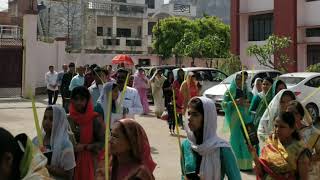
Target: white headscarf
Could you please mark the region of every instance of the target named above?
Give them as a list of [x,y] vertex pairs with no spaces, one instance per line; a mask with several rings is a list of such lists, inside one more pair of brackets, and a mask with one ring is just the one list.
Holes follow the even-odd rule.
[[[107,93],[108,95],[112,90],[114,84],[113,82],[109,82],[105,84],[104,85],[100,93],[100,97],[98,98],[97,102],[102,108],[104,112],[104,117],[108,116],[107,115],[107,111],[105,110],[106,106],[106,103],[109,101]],[[124,117],[122,113],[113,113],[113,112],[109,115],[111,115],[110,122],[111,127],[114,123],[114,122],[123,118],[125,118]],[[124,105],[119,105],[117,100],[116,102],[115,100],[116,106],[120,106],[118,108],[122,109],[122,106]]]
[[262,79],[261,78],[257,78],[254,83],[254,86],[252,92],[253,96],[255,96],[259,94],[260,94],[260,93],[257,88],[258,81],[262,81]]
[[103,87],[100,92],[100,96],[97,101],[97,103],[101,105],[102,108],[105,112],[105,106],[107,101],[108,103],[108,98],[107,93],[111,92],[113,87],[114,82],[113,84],[113,82],[109,82],[105,84],[104,83]]
[[287,89],[284,89],[279,92],[276,95],[269,104],[267,109],[265,111],[260,121],[258,128],[258,132],[257,132],[259,139],[260,143],[260,147],[263,147],[265,141],[273,131],[274,123],[275,118],[280,114],[280,102],[283,95],[286,91],[290,92],[294,95],[295,94],[291,91]]
[[221,178],[220,147],[230,147],[229,143],[217,136],[216,132],[217,128],[217,114],[215,105],[212,100],[205,97],[198,97],[201,101],[203,105],[204,113],[203,119],[204,117],[203,139],[203,143],[199,145],[196,144],[196,139],[193,132],[188,127],[187,123],[184,123],[188,138],[191,144],[192,149],[201,155],[202,159],[200,169],[200,176],[207,180],[220,180]]
[[[72,144],[69,138],[69,133],[70,127],[69,122],[68,122],[66,113],[62,106],[56,105],[52,105],[53,113],[53,121],[51,134],[50,141],[50,145],[53,152],[52,153],[51,165],[53,166],[62,167],[65,165],[60,163],[64,162],[62,158],[63,158],[63,150],[65,144],[66,146],[66,143]],[[69,163],[73,163],[75,162],[71,162]]]

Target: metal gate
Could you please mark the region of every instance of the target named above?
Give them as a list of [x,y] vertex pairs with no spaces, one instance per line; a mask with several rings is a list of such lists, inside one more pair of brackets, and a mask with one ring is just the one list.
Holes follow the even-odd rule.
[[19,96],[21,95],[22,79],[22,73],[23,51],[22,40],[20,37],[20,31],[17,26],[12,26],[4,28],[2,25],[0,29],[1,30],[0,35],[0,97],[6,97]]

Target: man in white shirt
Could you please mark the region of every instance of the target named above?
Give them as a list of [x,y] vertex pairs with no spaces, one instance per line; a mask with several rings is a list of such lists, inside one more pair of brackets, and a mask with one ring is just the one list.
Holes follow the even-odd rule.
[[[58,81],[57,83],[58,74],[55,70],[54,72],[54,67],[55,66],[51,65],[49,67],[49,72],[46,73],[45,77],[45,81],[47,85],[48,99],[48,103],[49,105],[53,105],[57,103],[56,102],[58,97],[59,90],[58,92]],[[52,97],[54,97],[53,103],[52,101]]]
[[[137,90],[133,88],[127,86],[122,105],[126,110],[124,111],[128,111],[124,114],[126,114],[126,118],[130,118],[134,119],[134,115],[143,113],[143,108],[141,102],[140,97]],[[124,69],[119,69],[117,72],[117,78],[116,76],[117,83],[119,87],[120,92],[119,97],[119,101],[117,102],[120,102],[121,95],[124,88],[126,77],[127,77],[128,71]]]

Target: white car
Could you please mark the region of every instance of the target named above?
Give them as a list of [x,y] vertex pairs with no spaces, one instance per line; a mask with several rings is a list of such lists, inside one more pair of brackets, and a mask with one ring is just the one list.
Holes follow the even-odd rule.
[[[215,102],[216,106],[216,109],[222,111],[222,104],[223,98],[225,93],[229,87],[231,83],[235,78],[236,74],[241,73],[241,71],[231,75],[226,79],[219,84],[212,87],[207,90],[203,93],[203,95],[211,99]],[[273,78],[273,79],[281,75],[281,72],[274,70],[246,70],[247,73],[248,71],[248,75],[247,84],[250,84],[250,87],[248,88],[252,88],[254,82],[256,78],[260,78],[269,77]]]
[[[320,98],[320,92],[315,90],[320,86],[320,73],[306,72],[299,72],[297,73],[293,73],[285,74],[280,76],[280,79],[284,81],[289,89],[293,91],[297,97],[298,101],[302,102],[302,103],[310,113],[313,119],[319,116]],[[317,92],[311,97],[308,96],[315,92]]]
[[[185,78],[186,78],[189,72],[193,72],[195,75],[197,80],[198,80],[202,87],[201,88],[200,94],[203,94],[203,92],[211,87],[220,83],[225,79],[227,78],[227,75],[221,71],[214,68],[198,67],[188,67],[186,68],[182,68],[185,73]],[[180,69],[178,68],[173,70],[174,76],[176,80],[177,78],[177,71]]]

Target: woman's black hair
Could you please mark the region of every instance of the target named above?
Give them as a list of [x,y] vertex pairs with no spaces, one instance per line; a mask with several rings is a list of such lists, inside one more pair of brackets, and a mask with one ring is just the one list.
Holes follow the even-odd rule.
[[[177,79],[180,84],[182,84],[184,80],[184,76],[185,72],[184,73],[183,69],[180,68],[177,72]],[[179,73],[182,72],[183,73],[183,77],[180,77]]]
[[295,100],[292,101],[288,104],[294,106],[296,110],[301,116],[302,117],[304,117],[305,113],[303,106],[299,101]]
[[112,91],[113,90],[118,87],[118,84],[114,82],[112,87]]
[[45,111],[53,111],[53,110],[52,106],[47,106],[49,107],[46,107]]
[[296,100],[296,96],[295,95],[292,91],[288,90],[284,92],[283,93],[281,98],[285,96],[289,96],[293,99],[291,100]]
[[264,82],[264,80],[270,82],[272,85],[274,83],[273,79],[270,77],[264,77],[263,80]]
[[291,112],[283,112],[277,117],[280,119],[287,124],[288,124],[288,125],[291,129],[295,129],[293,133],[292,134],[292,138],[294,138],[296,140],[300,140],[301,138],[298,132],[295,128],[296,127],[295,124],[295,118],[293,113]]
[[[188,106],[193,108],[197,111],[203,116],[204,116],[204,110],[202,101],[198,98],[192,98],[190,101]],[[204,121],[203,121],[201,129],[199,130],[198,137],[196,135],[196,143],[198,144],[202,144],[203,142],[203,137]]]
[[242,79],[242,75],[240,74],[236,74],[235,80],[240,79]]
[[89,90],[85,87],[83,86],[79,86],[77,87],[76,87],[72,90],[71,95],[71,99],[75,99],[77,95],[78,96],[85,98],[87,100],[89,100],[91,95],[90,94]]
[[279,80],[276,82],[276,88],[274,89],[277,89],[280,84],[286,85],[284,86],[287,88],[286,84],[283,82],[285,81]]
[[169,77],[171,74],[172,76],[173,81],[174,79],[174,75],[172,71],[168,71],[167,76],[167,77],[170,82]]
[[8,179],[16,180],[21,179],[20,174],[19,168],[20,162],[23,156],[23,153],[19,147],[17,141],[11,133],[5,129],[0,127],[0,161],[2,161],[2,159],[5,153],[11,153],[13,157],[13,160],[11,170],[11,177]]

